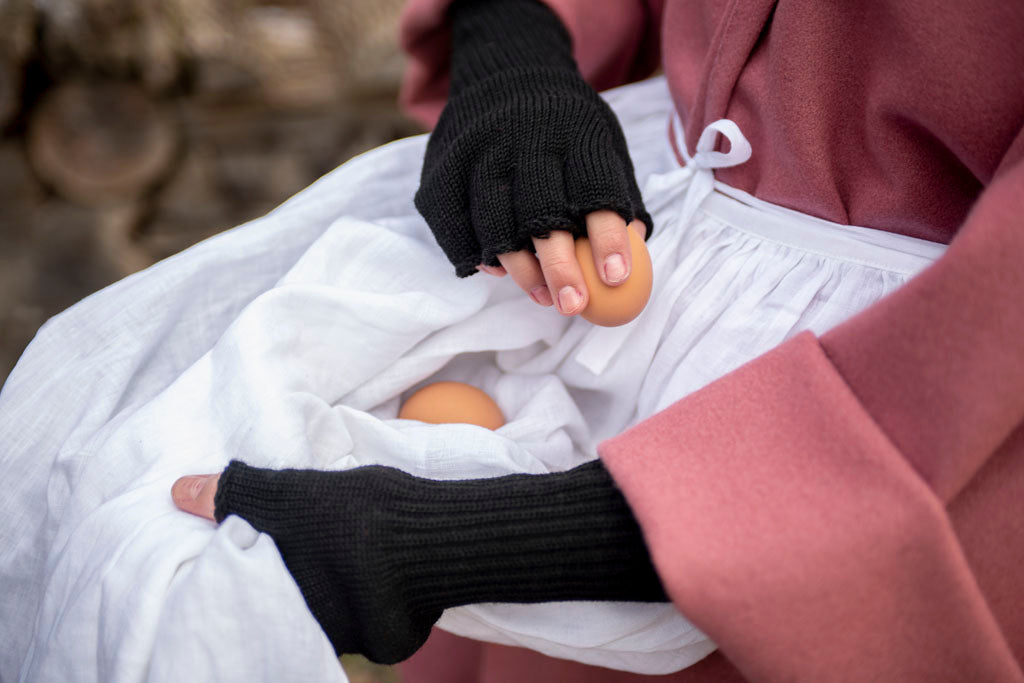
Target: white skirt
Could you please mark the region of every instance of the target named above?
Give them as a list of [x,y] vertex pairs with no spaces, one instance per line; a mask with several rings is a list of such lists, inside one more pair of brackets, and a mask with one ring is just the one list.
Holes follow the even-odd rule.
[[[218,526],[175,510],[168,491],[178,475],[218,471],[233,457],[257,466],[338,469],[379,462],[435,479],[563,470],[596,457],[596,445],[801,331],[823,332],[897,288],[942,253],[942,246],[906,237],[817,220],[718,186],[690,222],[679,217],[692,174],[673,160],[666,134],[671,105],[664,80],[657,78],[606,93],[623,124],[647,206],[657,225],[649,244],[656,276],[652,299],[642,316],[624,328],[601,329],[535,305],[507,278],[456,278],[412,204],[425,144],[424,135],[388,144],[340,167],[265,217],[221,234],[89,297],[45,324],[0,392],[0,474],[6,490],[0,514],[0,680],[122,681],[235,680],[345,680],[329,643],[310,614],[271,541],[235,517]],[[580,602],[536,605],[477,605],[447,610],[439,626],[463,636],[532,648],[549,655],[640,673],[666,673],[686,667],[714,650],[714,644],[670,605]],[[493,395],[509,422],[496,432],[466,425],[427,425],[395,419],[401,398],[425,383],[443,379],[469,381]]]

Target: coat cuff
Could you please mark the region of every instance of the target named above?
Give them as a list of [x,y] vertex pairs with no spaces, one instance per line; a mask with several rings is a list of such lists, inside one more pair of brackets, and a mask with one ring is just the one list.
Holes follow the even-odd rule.
[[971,574],[940,501],[869,416],[810,333],[802,334],[600,446],[600,455],[632,507],[668,594],[685,615],[712,637],[743,673],[754,680],[843,680],[847,670],[864,680],[1019,680],[1020,671]]

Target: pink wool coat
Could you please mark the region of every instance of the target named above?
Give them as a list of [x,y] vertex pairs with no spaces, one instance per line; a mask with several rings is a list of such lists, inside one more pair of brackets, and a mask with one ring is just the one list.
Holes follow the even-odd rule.
[[[819,338],[806,332],[600,446],[599,453],[632,506],[667,590],[678,608],[718,643],[720,652],[671,678],[680,681],[1024,681],[1024,251],[1024,4],[989,0],[820,3],[816,0],[627,0],[597,4],[583,0],[546,0],[570,30],[581,71],[599,89],[644,76],[661,59],[692,150],[703,126],[721,117],[736,120],[756,151],[749,163],[717,172],[717,178],[766,200],[834,221],[858,224],[951,244],[946,254],[906,286]],[[439,113],[447,93],[447,0],[412,0],[403,17],[402,40],[411,58],[402,96],[409,111],[430,123]],[[485,646],[465,680],[639,680],[508,648]]]

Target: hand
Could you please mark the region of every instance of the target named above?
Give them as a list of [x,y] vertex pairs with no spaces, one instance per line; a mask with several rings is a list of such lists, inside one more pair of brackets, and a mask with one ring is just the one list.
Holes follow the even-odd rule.
[[652,226],[640,194],[623,132],[612,109],[584,80],[572,59],[571,40],[555,15],[542,4],[526,0],[497,0],[454,4],[452,70],[450,97],[428,142],[416,205],[460,278],[482,270],[496,275],[506,271],[541,305],[555,304],[566,315],[583,310],[588,296],[574,255],[572,237],[590,235],[598,258],[597,271],[608,285],[623,281],[627,273],[604,260],[617,254],[628,265],[627,222],[639,221],[646,237]]
[[418,592],[407,590],[409,578],[391,549],[404,546],[399,532],[407,525],[389,513],[388,504],[416,478],[392,468],[369,466],[346,471],[269,470],[250,467],[234,460],[221,474],[185,476],[175,482],[170,493],[177,508],[216,522],[233,513],[246,520],[253,528],[272,537],[284,563],[298,585],[309,608],[338,653],[360,653],[379,663],[391,664],[409,657],[425,642],[434,623],[441,617],[442,607],[423,603]]
[[[554,305],[561,314],[569,316],[579,313],[587,306],[589,295],[576,256],[573,236],[567,231],[553,231],[548,238],[532,238],[536,253],[525,250],[497,255],[502,267],[478,266],[480,271],[499,277],[510,274],[513,280],[538,304],[544,306]],[[586,215],[587,232],[592,246],[596,270],[603,282],[610,286],[620,285],[629,277],[632,258],[627,229],[634,229],[642,238],[646,233],[646,227],[641,221],[634,221],[627,226],[625,221],[613,211],[601,210]]]

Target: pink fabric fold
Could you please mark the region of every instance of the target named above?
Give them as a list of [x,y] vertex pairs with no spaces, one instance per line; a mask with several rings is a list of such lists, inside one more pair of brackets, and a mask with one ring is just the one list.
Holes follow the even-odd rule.
[[1007,641],[979,588],[940,500],[868,414],[810,333],[804,333],[599,447],[601,456],[630,502],[643,529],[657,567],[676,605],[708,635],[750,680],[1024,681]]
[[950,501],[1024,418],[1024,216],[1024,163],[1019,163],[987,188],[943,258],[894,294],[822,337],[825,351],[870,414],[942,500]]

